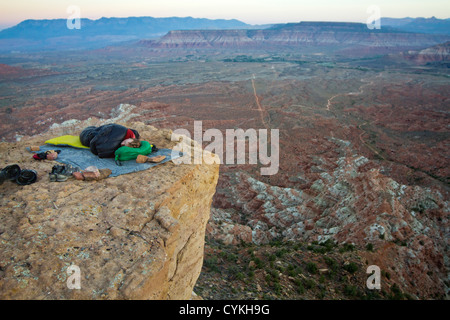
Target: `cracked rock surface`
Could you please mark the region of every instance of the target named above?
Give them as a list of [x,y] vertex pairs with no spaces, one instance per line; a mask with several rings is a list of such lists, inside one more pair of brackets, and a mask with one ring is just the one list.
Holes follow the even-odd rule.
[[[42,135],[24,138],[18,143],[0,143],[0,167],[16,163],[23,169],[35,169],[38,174],[37,182],[26,187],[7,180],[0,187],[0,299],[189,299],[202,267],[205,230],[210,213],[210,208],[219,173],[219,165],[176,164],[170,161],[144,171],[96,181],[81,181],[71,178],[64,182],[49,182],[48,174],[56,161],[35,161],[25,147],[32,145],[43,145],[47,139],[65,134],[76,134],[89,125],[101,125],[94,118],[84,122],[75,122],[73,126],[57,127]],[[177,142],[171,142],[171,131],[157,129],[139,122],[123,124],[138,130],[143,138],[162,148],[173,148]],[[79,289],[69,289],[75,283],[72,265],[79,266]]]

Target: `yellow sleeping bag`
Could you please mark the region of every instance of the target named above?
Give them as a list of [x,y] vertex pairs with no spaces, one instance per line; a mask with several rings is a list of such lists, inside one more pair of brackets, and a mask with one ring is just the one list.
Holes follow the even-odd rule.
[[45,141],[46,144],[49,144],[63,146],[69,146],[77,148],[85,148],[89,149],[89,147],[83,145],[80,140],[79,136],[67,135],[62,136],[58,137]]

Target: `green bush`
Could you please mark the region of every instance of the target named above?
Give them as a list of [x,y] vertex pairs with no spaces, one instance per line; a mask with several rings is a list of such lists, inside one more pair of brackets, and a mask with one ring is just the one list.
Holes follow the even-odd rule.
[[283,248],[279,250],[275,253],[276,256],[280,258],[284,256],[287,252],[288,254],[288,249],[284,248]]
[[348,263],[350,264],[344,265],[344,267],[343,268],[350,273],[352,273],[352,274],[356,272],[359,268],[357,264],[353,262]]
[[219,269],[217,265],[218,263],[217,257],[211,257],[213,258],[205,259],[204,263],[206,267],[210,269],[211,271],[215,272],[219,272]]
[[345,243],[344,243],[342,247],[338,250],[342,253],[344,252],[353,251],[355,247],[353,244]]
[[256,258],[253,259],[254,263],[255,261],[256,268],[260,269],[262,268],[264,264],[263,264],[262,260],[256,257]]
[[304,287],[309,290],[309,289],[313,289],[316,285],[315,281],[313,279],[307,278],[309,279],[305,279],[303,283]]
[[325,256],[324,255],[324,260],[328,267],[333,271],[337,271],[338,267],[338,262],[335,260],[329,257]]
[[316,264],[312,262],[309,262],[306,267],[307,271],[311,273],[312,274],[316,274],[318,272],[318,268]]
[[296,284],[297,292],[300,294],[304,294],[305,290],[305,288],[302,281],[298,278],[294,280],[295,286]]
[[346,296],[351,297],[356,297],[358,295],[358,291],[356,287],[355,286],[347,285],[344,288],[343,292]]
[[239,272],[236,274],[236,278],[237,280],[241,280],[241,281],[245,279],[245,275],[241,272]]
[[403,300],[405,297],[403,293],[399,287],[395,282],[390,288],[392,293],[389,298],[392,300]]
[[275,284],[274,282],[273,288],[276,295],[280,295],[282,293],[282,289],[281,285],[277,282]]

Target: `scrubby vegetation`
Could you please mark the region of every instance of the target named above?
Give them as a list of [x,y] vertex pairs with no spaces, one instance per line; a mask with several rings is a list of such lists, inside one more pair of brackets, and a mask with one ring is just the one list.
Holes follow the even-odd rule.
[[349,243],[338,244],[332,241],[326,241],[321,243],[315,242],[307,244],[301,243],[275,241],[266,245],[259,246],[250,244],[230,245],[224,245],[219,242],[209,243],[205,255],[205,260],[202,272],[194,291],[205,299],[346,299],[356,300],[375,299],[414,299],[411,295],[403,292],[397,284],[392,282],[389,272],[382,270],[382,290],[370,290],[366,287],[367,273],[367,261],[362,258],[360,253],[374,250],[372,246],[358,248]]

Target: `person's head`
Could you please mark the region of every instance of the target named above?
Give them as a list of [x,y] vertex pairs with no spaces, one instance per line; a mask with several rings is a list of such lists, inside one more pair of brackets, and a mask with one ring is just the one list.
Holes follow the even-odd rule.
[[123,140],[121,144],[123,146],[125,146],[133,148],[139,148],[141,145],[141,141],[139,139],[129,138],[130,139]]

